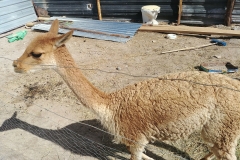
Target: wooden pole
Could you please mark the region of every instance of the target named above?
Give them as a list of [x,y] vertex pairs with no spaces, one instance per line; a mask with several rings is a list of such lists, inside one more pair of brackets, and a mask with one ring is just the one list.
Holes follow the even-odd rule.
[[101,8],[100,4],[100,0],[97,0],[97,3],[98,15],[99,20],[102,20]]
[[179,25],[181,21],[182,9],[182,4],[183,0],[179,0],[179,5],[178,14],[178,18],[177,25]]
[[214,45],[216,45],[216,43],[211,43],[207,44],[199,46],[185,48],[174,50],[163,52],[159,53],[162,54],[170,53],[174,52],[183,51],[197,49],[209,46]]
[[232,21],[232,12],[234,8],[235,2],[237,0],[228,0],[227,4],[227,8],[225,16],[225,18],[224,22],[226,26],[230,26]]

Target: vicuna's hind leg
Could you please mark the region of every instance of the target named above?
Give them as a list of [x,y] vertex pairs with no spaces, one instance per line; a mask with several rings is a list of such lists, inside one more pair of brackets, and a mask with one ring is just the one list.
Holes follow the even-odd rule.
[[[209,146],[210,151],[215,155],[217,159],[222,160],[237,160],[237,158],[235,154],[237,144],[238,136],[233,133],[229,132],[228,133],[214,132],[210,132],[213,133],[217,133],[214,135],[208,135],[207,132],[203,131],[202,132],[202,136],[205,142],[207,142]],[[211,153],[209,154],[202,159],[204,160],[211,160],[212,158]],[[211,137],[211,136],[215,136],[216,137]],[[210,145],[211,144],[213,145]]]
[[228,146],[220,146],[217,144],[214,145],[211,149],[211,150],[218,159],[223,160],[237,160],[237,158],[235,154],[236,146],[236,145],[237,144],[233,143]]
[[211,152],[208,154],[203,158],[200,160],[212,160],[214,158],[214,154]]

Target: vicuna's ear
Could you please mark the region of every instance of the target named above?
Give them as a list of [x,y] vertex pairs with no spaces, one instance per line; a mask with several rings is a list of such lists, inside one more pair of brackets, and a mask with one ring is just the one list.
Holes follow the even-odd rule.
[[55,46],[58,47],[59,47],[64,44],[72,37],[73,31],[73,30],[70,31],[64,34],[59,37],[55,38]]
[[53,21],[50,29],[49,32],[54,34],[55,35],[59,34],[58,33],[59,27],[59,23],[58,19],[57,19]]

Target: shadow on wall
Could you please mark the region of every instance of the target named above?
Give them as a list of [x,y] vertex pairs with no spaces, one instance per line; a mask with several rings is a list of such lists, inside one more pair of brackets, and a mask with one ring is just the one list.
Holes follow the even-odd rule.
[[[41,128],[37,126],[32,125],[17,118],[17,112],[15,112],[12,117],[4,121],[0,128],[0,132],[16,129],[21,129],[41,138],[52,142],[60,146],[65,149],[77,154],[84,156],[89,156],[94,157],[98,159],[107,159],[107,157],[114,157],[120,159],[127,160],[126,158],[116,153],[122,152],[129,153],[124,145],[121,145],[112,143],[112,137],[108,134],[94,128],[89,126],[90,125],[100,129],[103,129],[99,122],[96,120],[89,120],[83,121],[79,123],[74,123],[60,129],[54,130]],[[156,142],[155,145],[166,149],[178,155],[184,155],[184,157],[188,159],[192,159],[187,153],[183,152],[176,148],[170,145],[166,144],[162,142]],[[152,152],[147,150],[147,155],[155,159],[162,160],[166,160],[163,158],[158,156]],[[81,124],[84,123],[87,125]]]

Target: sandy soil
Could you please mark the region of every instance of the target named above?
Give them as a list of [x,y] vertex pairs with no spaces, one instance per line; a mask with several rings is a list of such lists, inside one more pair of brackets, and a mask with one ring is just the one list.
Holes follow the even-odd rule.
[[[29,30],[24,40],[8,43],[6,38],[0,38],[0,86],[0,159],[47,159],[51,160],[58,159],[105,159],[118,155],[117,159],[124,159],[129,158],[129,153],[123,145],[117,145],[112,142],[112,136],[102,131],[103,130],[93,114],[83,107],[60,77],[53,70],[43,70],[35,73],[23,74],[18,74],[13,72],[12,61],[21,55],[32,38],[42,33]],[[240,66],[239,39],[222,37],[216,37],[227,42],[227,47],[217,46],[211,46],[194,50],[177,52],[166,54],[161,54],[161,52],[188,47],[198,46],[204,44],[208,44],[210,40],[204,36],[184,35],[178,35],[177,39],[173,40],[166,39],[166,34],[147,32],[138,32],[128,43],[121,43],[77,37],[73,37],[67,44],[68,49],[87,78],[96,86],[100,89],[106,92],[111,92],[138,81],[163,75],[167,73],[197,70],[197,66],[204,62],[230,62],[236,66]],[[168,160],[177,159],[198,159],[208,152],[206,147],[200,138],[198,133],[195,133],[186,140],[180,140],[176,142],[159,142],[149,145],[146,152],[150,156],[156,159],[164,159]],[[240,78],[239,73],[225,75],[234,78]],[[24,28],[20,28],[13,31],[25,30]],[[92,126],[99,128],[100,130],[93,128]]]

